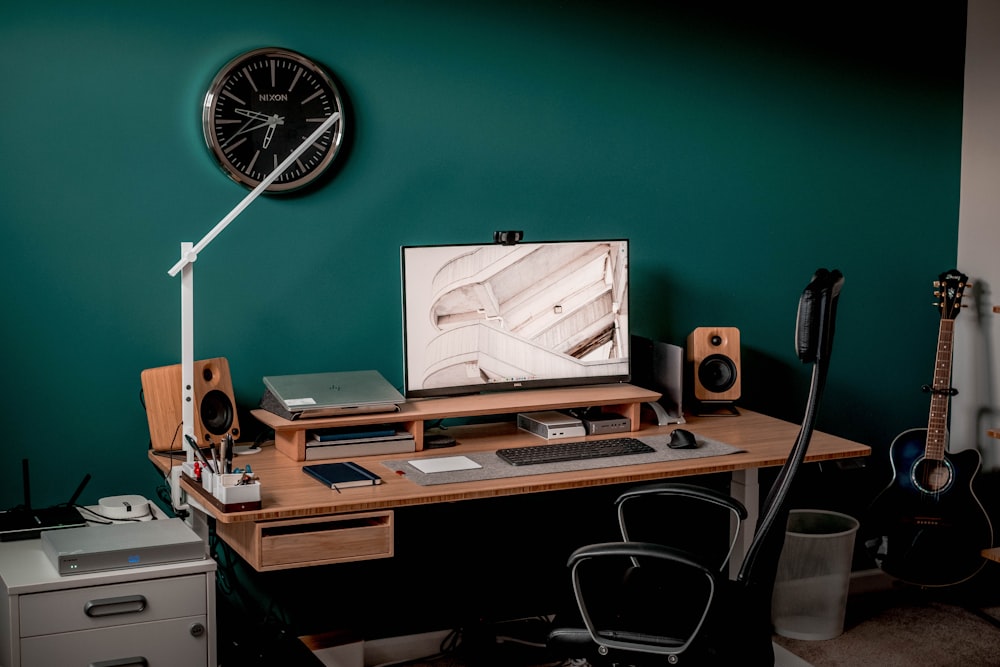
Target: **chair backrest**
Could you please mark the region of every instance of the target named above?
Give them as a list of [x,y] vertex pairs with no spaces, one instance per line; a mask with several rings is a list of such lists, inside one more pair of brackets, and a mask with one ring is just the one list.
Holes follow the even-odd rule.
[[803,292],[799,302],[795,338],[797,354],[802,363],[814,363],[807,405],[797,438],[789,455],[779,472],[762,506],[754,537],[736,579],[748,585],[756,585],[768,595],[773,587],[778,561],[784,542],[789,510],[787,502],[789,491],[808,449],[814,428],[819,404],[824,390],[835,328],[836,310],[844,278],[839,270],[818,269]]

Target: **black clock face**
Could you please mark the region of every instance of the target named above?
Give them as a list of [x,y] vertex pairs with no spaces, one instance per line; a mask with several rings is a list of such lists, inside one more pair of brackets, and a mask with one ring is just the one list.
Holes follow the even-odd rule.
[[265,48],[243,54],[226,65],[214,79],[205,98],[203,110],[203,129],[208,146],[224,171],[233,179],[250,188],[258,186],[315,131],[334,114],[339,115],[334,124],[267,187],[266,192],[286,192],[300,188],[316,180],[333,162],[343,142],[345,122],[343,104],[338,88],[329,75],[318,65],[300,54],[285,49]]

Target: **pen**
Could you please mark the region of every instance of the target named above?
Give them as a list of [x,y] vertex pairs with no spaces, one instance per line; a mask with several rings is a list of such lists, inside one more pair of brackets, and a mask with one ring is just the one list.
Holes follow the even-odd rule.
[[227,474],[232,472],[232,461],[233,461],[235,445],[231,434],[227,434],[225,438],[224,463],[225,467],[225,471]]
[[219,463],[220,467],[219,469],[220,473],[226,473],[226,459],[227,455],[226,451],[227,447],[227,443],[225,438],[222,438],[219,443]]
[[193,450],[204,466],[207,467],[210,472],[216,472],[203,453],[200,449],[196,441],[189,435],[185,434],[185,437]]

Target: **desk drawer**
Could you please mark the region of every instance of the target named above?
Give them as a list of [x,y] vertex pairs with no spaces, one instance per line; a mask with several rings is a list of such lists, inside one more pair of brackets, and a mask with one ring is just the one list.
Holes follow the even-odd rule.
[[206,615],[190,617],[50,635],[27,638],[21,641],[21,667],[109,667],[113,665],[127,667],[170,665],[189,667],[204,666],[208,664],[209,649],[208,642],[216,640],[205,632]]
[[26,637],[159,620],[184,616],[203,615],[207,613],[206,579],[204,574],[62,590],[20,596],[21,637]]
[[217,533],[258,571],[274,570],[391,557],[394,551],[393,512],[388,511],[323,516],[289,520],[217,524]]

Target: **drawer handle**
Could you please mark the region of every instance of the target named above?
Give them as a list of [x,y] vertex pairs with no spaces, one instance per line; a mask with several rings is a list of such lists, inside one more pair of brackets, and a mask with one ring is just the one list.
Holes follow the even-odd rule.
[[[99,617],[130,613],[137,613],[143,611],[146,607],[147,599],[142,595],[132,595],[128,596],[102,599],[88,601],[85,605],[84,610],[86,615],[90,617]],[[125,662],[121,665],[128,665],[133,663]]]
[[89,663],[89,667],[148,667],[148,661],[143,657],[131,657],[129,658],[115,659]]

